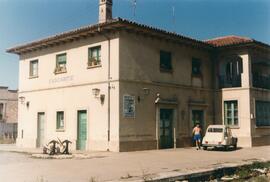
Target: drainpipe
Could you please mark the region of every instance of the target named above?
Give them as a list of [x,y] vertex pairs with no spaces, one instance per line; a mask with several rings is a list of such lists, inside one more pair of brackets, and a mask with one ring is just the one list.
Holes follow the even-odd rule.
[[107,77],[108,81],[108,111],[107,109],[108,115],[107,132],[107,151],[111,150],[109,149],[110,137],[110,112],[111,114],[110,109],[110,94],[111,96],[110,92],[111,86],[110,79],[111,81],[110,68],[110,47],[111,41],[109,40],[111,40],[109,36],[108,35],[101,32],[101,28],[99,26],[98,28],[98,32],[107,39],[108,43],[108,70],[107,74],[108,73]]

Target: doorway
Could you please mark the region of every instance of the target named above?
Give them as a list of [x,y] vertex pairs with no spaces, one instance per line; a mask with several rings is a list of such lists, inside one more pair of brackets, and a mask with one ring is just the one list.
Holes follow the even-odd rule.
[[78,111],[77,116],[77,146],[76,145],[77,150],[85,150],[86,148],[87,132],[87,111],[85,110],[81,110],[83,111]]
[[159,135],[159,148],[162,149],[173,148],[174,143],[173,136],[173,109],[160,109],[160,118]]
[[191,127],[195,127],[196,124],[199,124],[202,130],[204,129],[204,111],[202,110],[192,110],[192,124],[193,126]]
[[45,130],[45,113],[43,112],[39,113],[38,112],[37,121],[37,148],[39,148],[43,146],[44,146]]

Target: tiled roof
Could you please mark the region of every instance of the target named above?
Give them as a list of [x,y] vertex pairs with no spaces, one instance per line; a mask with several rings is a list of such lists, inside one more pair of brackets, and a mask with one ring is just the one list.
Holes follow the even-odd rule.
[[245,45],[248,43],[253,43],[257,45],[261,45],[269,49],[270,47],[269,45],[255,40],[250,38],[231,35],[231,36],[220,37],[203,41],[198,40],[175,33],[164,30],[150,26],[127,20],[120,18],[116,18],[103,23],[90,25],[73,30],[65,32],[52,36],[21,45],[10,48],[6,51],[10,53],[20,54],[45,48],[67,42],[79,39],[79,38],[91,36],[95,34],[99,34],[103,31],[108,31],[110,30],[115,31],[123,29],[134,32],[141,33],[145,35],[149,35],[154,36],[168,40],[172,40],[175,42],[180,42],[186,45],[189,45],[207,49],[210,50],[214,49],[216,47],[224,47],[238,45]]
[[205,40],[205,42],[210,44],[216,47],[220,47],[224,46],[235,45],[246,43],[254,42],[254,39],[252,39],[247,37],[243,37],[231,35],[231,36],[218,37],[213,39]]
[[39,49],[45,47],[59,43],[71,40],[76,39],[81,36],[88,36],[91,34],[97,33],[103,30],[107,30],[112,29],[117,30],[118,28],[132,30],[148,34],[152,34],[157,36],[162,37],[168,40],[171,39],[184,42],[186,44],[202,47],[209,49],[213,49],[213,46],[203,41],[191,38],[172,32],[171,32],[150,26],[131,21],[120,18],[115,18],[104,23],[96,24],[83,27],[73,30],[65,32],[52,36],[42,39],[21,45],[16,46],[12,48],[7,49],[7,52],[12,53],[20,54],[21,53]]

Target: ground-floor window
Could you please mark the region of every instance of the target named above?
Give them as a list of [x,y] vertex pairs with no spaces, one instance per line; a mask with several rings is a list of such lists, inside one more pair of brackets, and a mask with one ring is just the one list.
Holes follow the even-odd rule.
[[56,128],[57,130],[61,130],[64,129],[64,111],[57,111],[57,113],[56,120],[57,118]]
[[232,126],[238,126],[238,101],[234,100],[232,101],[224,101],[224,121],[225,125]]
[[256,126],[270,126],[270,102],[268,101],[256,101]]
[[2,103],[0,103],[0,121],[3,120],[4,116],[4,104]]

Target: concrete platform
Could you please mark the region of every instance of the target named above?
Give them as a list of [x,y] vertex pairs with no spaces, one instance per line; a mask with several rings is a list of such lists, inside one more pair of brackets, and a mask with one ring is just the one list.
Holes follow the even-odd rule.
[[0,146],[0,173],[0,179],[4,179],[4,181],[22,182],[23,181],[36,181],[41,178],[45,181],[52,182],[70,182],[109,181],[143,181],[153,179],[159,179],[170,178],[181,175],[190,175],[224,167],[241,165],[257,161],[266,161],[270,160],[270,146],[259,147],[239,149],[235,151],[220,151],[212,150],[206,151],[200,150],[198,151],[193,148],[187,148],[163,150],[159,150],[132,152],[117,153],[107,152],[95,152],[75,153],[83,157],[63,160],[57,159],[52,160],[44,159],[34,159],[28,153],[8,152],[8,146]]

